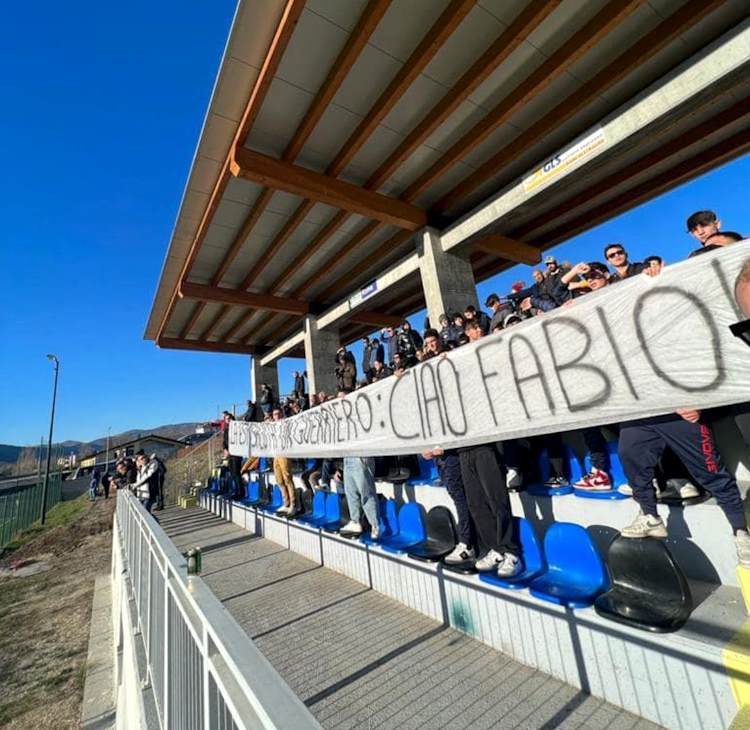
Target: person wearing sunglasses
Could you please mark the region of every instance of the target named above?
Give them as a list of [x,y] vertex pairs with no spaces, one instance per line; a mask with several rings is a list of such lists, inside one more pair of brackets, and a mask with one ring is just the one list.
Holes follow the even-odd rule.
[[608,263],[614,270],[609,279],[610,283],[614,283],[643,272],[644,268],[644,264],[639,262],[631,262],[629,261],[627,252],[621,244],[617,243],[608,244],[604,249],[604,255]]

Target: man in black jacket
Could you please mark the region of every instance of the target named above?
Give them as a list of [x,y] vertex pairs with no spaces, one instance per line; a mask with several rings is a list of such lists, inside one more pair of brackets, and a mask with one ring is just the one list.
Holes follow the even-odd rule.
[[373,350],[373,346],[368,335],[362,338],[363,348],[361,364],[362,372],[368,383],[371,382],[371,366]]
[[306,390],[304,376],[298,371],[294,371],[294,394],[297,399],[301,399],[305,394]]
[[423,340],[419,333],[411,328],[411,324],[408,320],[404,320],[397,341],[397,351],[408,367],[417,364],[417,350],[423,346]]

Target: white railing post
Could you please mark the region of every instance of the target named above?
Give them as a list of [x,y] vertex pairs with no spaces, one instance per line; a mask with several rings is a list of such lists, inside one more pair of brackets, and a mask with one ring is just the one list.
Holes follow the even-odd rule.
[[164,644],[163,655],[163,700],[162,704],[163,712],[163,727],[168,729],[170,712],[169,701],[170,670],[169,665],[169,601],[170,567],[168,562],[165,558],[164,585],[164,623],[163,640]]

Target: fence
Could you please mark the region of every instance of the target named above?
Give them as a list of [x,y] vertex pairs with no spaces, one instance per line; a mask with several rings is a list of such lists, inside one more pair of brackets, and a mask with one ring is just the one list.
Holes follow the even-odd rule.
[[[137,688],[150,686],[160,727],[170,730],[277,728],[321,728],[317,722],[200,578],[187,575],[186,562],[160,527],[133,496],[122,491],[117,496],[116,527],[113,540],[113,592],[115,629],[118,645],[118,727],[136,727],[142,723],[132,717]],[[133,657],[133,632],[140,637],[145,660],[140,683],[127,667],[128,657]],[[120,722],[127,712],[131,715],[125,725]]]
[[[38,479],[32,484],[10,487],[0,491],[0,549],[6,546],[18,532],[28,527],[35,522],[40,519],[43,489],[43,477]],[[61,487],[62,477],[60,473],[56,473],[49,476],[47,499],[47,511],[61,500]]]
[[221,446],[222,440],[222,433],[217,433],[195,446],[182,450],[166,463],[167,469],[165,488],[165,503],[170,504],[175,504],[181,495],[188,493],[195,483],[200,482],[202,486],[207,483],[217,459],[221,460],[222,452]]

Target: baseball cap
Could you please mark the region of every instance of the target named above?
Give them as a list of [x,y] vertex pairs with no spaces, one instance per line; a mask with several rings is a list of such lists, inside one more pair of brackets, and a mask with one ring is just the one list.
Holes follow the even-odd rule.
[[494,302],[498,302],[499,301],[499,297],[496,293],[492,293],[486,298],[485,302],[485,306],[491,306]]
[[550,255],[546,256],[544,261],[545,265],[548,264],[553,263],[557,263],[557,261],[555,257]]

